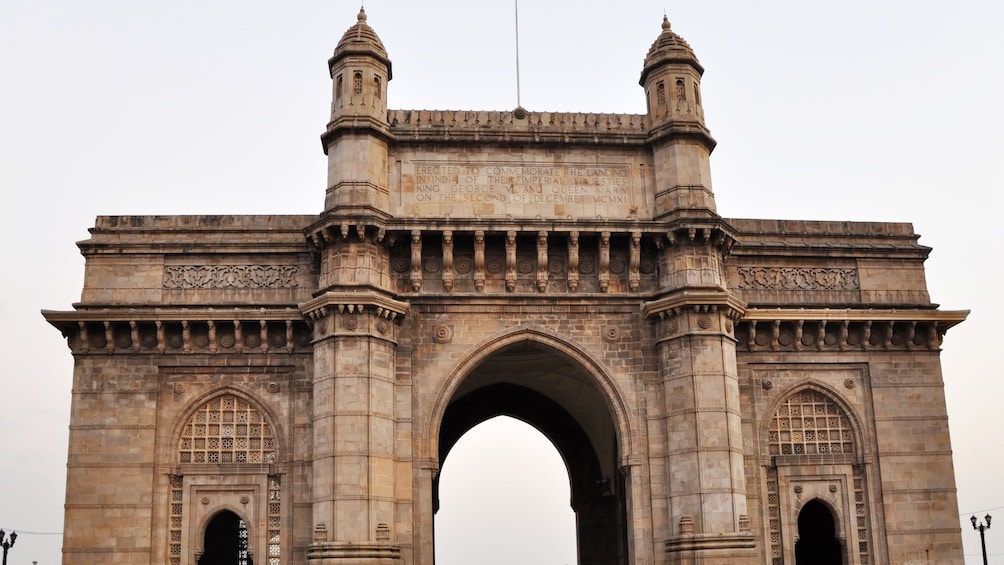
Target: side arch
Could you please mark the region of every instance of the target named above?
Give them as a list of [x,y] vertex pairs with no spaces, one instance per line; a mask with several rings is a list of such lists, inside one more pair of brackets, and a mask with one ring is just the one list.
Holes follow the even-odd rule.
[[281,424],[281,420],[265,402],[246,391],[230,385],[226,385],[206,392],[193,399],[177,414],[168,439],[166,454],[172,464],[178,464],[179,446],[186,426],[198,411],[212,401],[226,395],[232,395],[246,402],[262,414],[263,418],[273,430],[275,457],[275,463],[287,461],[289,457],[288,445],[286,431]]
[[853,451],[852,455],[856,463],[864,463],[866,456],[866,450],[864,429],[862,420],[849,401],[835,389],[824,383],[812,379],[792,386],[780,394],[771,402],[761,418],[759,425],[758,436],[762,446],[767,447],[770,443],[769,437],[772,423],[779,408],[799,393],[806,391],[811,391],[822,395],[835,404],[849,421],[852,435]]
[[439,460],[439,440],[442,422],[447,409],[462,382],[486,360],[509,347],[525,342],[529,342],[547,349],[579,366],[592,377],[594,382],[602,393],[615,426],[615,431],[620,453],[620,465],[624,466],[636,458],[635,432],[625,396],[603,365],[582,347],[534,328],[518,328],[501,334],[472,346],[469,354],[458,363],[439,389],[425,425],[428,441],[424,442],[421,457],[431,461]]

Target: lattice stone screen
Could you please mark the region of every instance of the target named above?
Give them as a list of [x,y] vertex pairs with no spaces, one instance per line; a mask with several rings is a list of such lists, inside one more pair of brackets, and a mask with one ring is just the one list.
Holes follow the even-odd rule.
[[206,463],[215,464],[238,463],[273,463],[275,459],[275,443],[273,431],[261,412],[245,400],[233,395],[222,395],[209,401],[195,412],[183,429],[179,447],[180,463]]
[[779,406],[770,424],[768,435],[769,455],[779,455],[852,454],[854,450],[851,423],[844,411],[827,396],[814,390],[804,390],[794,394]]

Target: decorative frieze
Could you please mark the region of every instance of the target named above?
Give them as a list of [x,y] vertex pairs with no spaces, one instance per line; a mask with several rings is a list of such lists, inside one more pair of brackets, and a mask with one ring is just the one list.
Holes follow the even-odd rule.
[[279,289],[296,288],[299,284],[296,279],[298,265],[249,265],[167,265],[164,269],[163,288],[174,290],[179,289]]
[[791,267],[741,267],[737,269],[740,279],[737,288],[745,290],[820,290],[833,291],[860,290],[860,284],[857,270],[853,268],[813,268]]

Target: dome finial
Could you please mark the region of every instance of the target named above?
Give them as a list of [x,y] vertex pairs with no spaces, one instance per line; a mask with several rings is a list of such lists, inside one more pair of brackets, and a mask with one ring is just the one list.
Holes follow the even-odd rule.
[[662,24],[662,29],[667,31],[670,30],[671,26],[669,19],[668,21],[668,16],[665,12],[664,14],[664,18]]
[[363,22],[367,21],[367,16],[363,5],[361,5],[360,10],[357,16],[358,21]]

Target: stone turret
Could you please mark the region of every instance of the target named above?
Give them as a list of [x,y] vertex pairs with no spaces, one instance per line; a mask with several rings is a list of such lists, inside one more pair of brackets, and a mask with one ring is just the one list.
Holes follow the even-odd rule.
[[656,196],[657,220],[678,217],[715,216],[716,207],[711,187],[709,156],[716,143],[705,125],[700,90],[700,80],[704,70],[689,44],[672,30],[668,18],[664,17],[661,34],[652,45],[645,59],[640,81],[646,92],[650,128],[649,135],[653,147],[657,188]]
[[365,11],[361,8],[356,23],[344,33],[328,63],[333,88],[330,121],[321,137],[323,149],[328,156],[328,182],[325,204],[325,211],[337,210],[342,212],[387,215],[387,142],[390,135],[387,120],[387,83],[392,79],[392,67],[386,49],[374,30],[368,25]]

